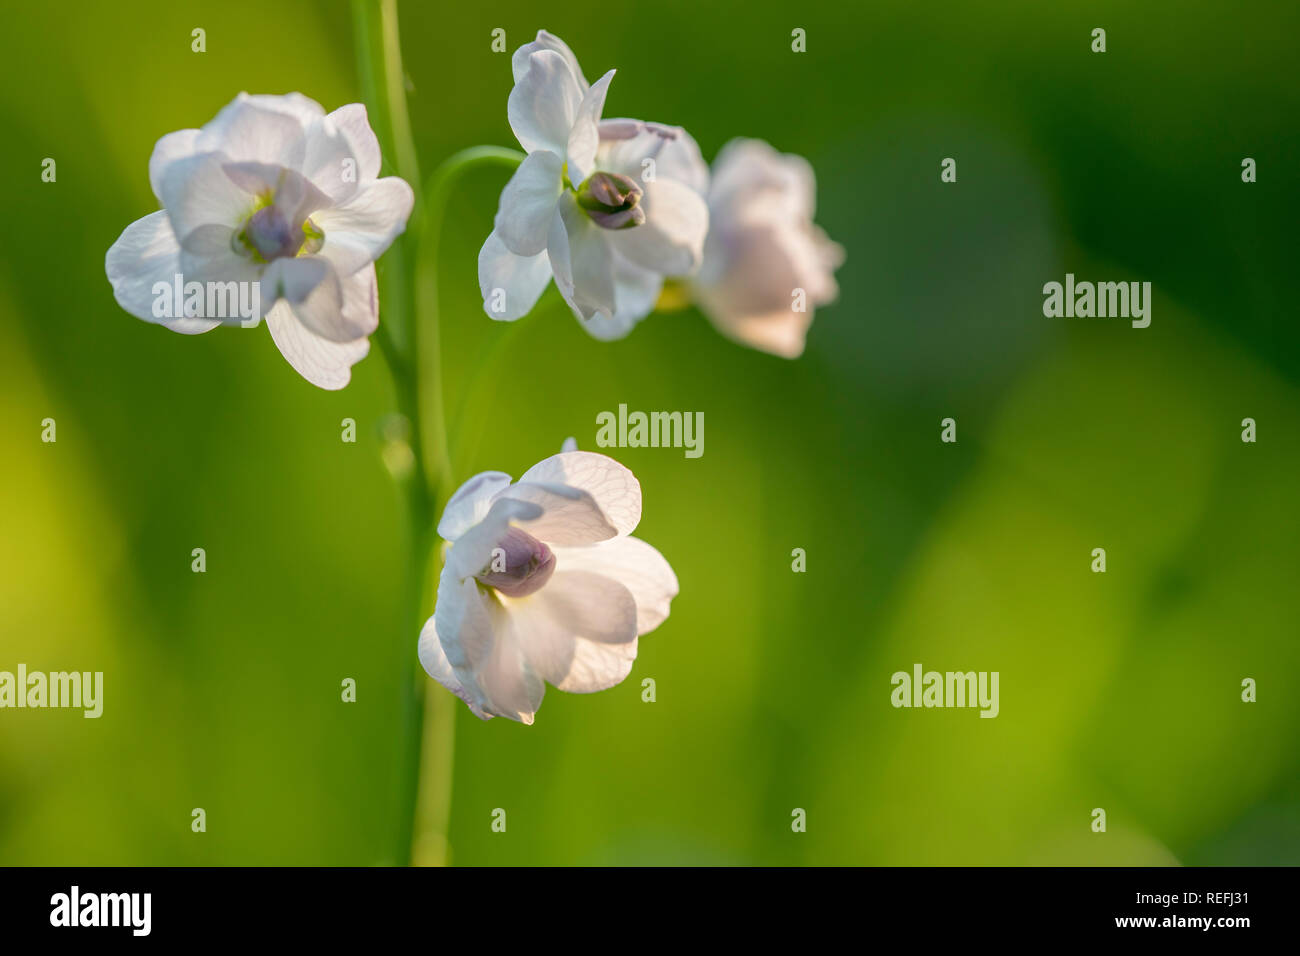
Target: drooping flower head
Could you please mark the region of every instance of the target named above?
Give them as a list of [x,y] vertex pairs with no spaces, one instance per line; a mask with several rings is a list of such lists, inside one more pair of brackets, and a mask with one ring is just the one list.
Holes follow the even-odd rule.
[[[739,139],[726,144],[715,160],[707,193],[710,223],[701,269],[690,283],[694,299],[722,333],[741,343],[789,359],[803,353],[807,330],[814,318],[814,306],[832,303],[838,293],[833,271],[843,263],[845,251],[812,222],[815,208],[815,176],[809,163],[799,155],[781,154],[761,140]],[[796,290],[802,291],[802,304],[796,296]]]
[[613,687],[627,676],[636,657],[638,637],[656,628],[666,618],[679,587],[672,569],[656,549],[630,534],[641,518],[641,487],[630,471],[605,455],[566,450],[533,466],[515,483],[503,472],[484,472],[468,480],[450,499],[438,526],[438,534],[450,543],[439,583],[435,613],[419,635],[419,658],[429,675],[460,697],[479,718],[502,716],[531,725],[548,682],[563,691],[589,693]]
[[[414,200],[411,188],[399,178],[379,178],[380,150],[362,104],[349,104],[327,115],[319,104],[300,94],[268,96],[241,94],[204,127],[173,132],[159,140],[148,163],[151,187],[164,208],[129,225],[106,255],[106,270],[118,303],[135,316],[186,334],[206,332],[220,324],[255,324],[264,315],[274,341],[290,364],[307,380],[323,388],[338,389],[349,383],[351,366],[365,356],[379,317],[374,262],[404,229]],[[197,282],[197,298],[185,293],[185,310],[172,309],[172,283],[179,292]],[[258,305],[253,316],[229,307],[234,300]]]
[[542,30],[535,41],[516,50],[512,62],[515,83],[508,100],[509,123],[527,156],[502,193],[493,229],[479,255],[480,284],[488,316],[509,321],[529,313],[552,277],[582,325],[597,339],[620,339],[653,308],[665,276],[688,276],[700,265],[709,214],[701,195],[708,170],[692,137],[678,127],[628,120],[601,120],[612,71],[589,85],[572,51],[558,38]]

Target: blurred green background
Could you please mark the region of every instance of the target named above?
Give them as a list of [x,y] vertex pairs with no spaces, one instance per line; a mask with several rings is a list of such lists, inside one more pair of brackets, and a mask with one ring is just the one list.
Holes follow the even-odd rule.
[[[413,126],[424,169],[468,144],[515,145],[506,120],[509,56],[490,52],[491,29],[505,28],[511,51],[544,26],[569,41],[590,77],[618,67],[605,112],[685,125],[710,159],[730,137],[752,135],[809,158],[818,172],[819,221],[847,250],[839,304],[818,312],[803,359],[787,363],[728,343],[694,310],[650,317],[624,342],[601,345],[554,308],[517,326],[490,386],[464,401],[470,376],[508,330],[482,315],[474,266],[506,173],[487,169],[466,180],[450,209],[440,262],[449,402],[468,407],[456,477],[492,467],[518,475],[571,435],[591,450],[600,410],[703,410],[706,454],[694,461],[671,449],[613,450],[641,478],[646,506],[638,533],[668,556],[682,584],[669,621],[644,640],[630,680],[599,696],[549,693],[533,728],[458,714],[451,842],[454,863],[1207,864],[1300,862],[1300,503],[1300,345],[1294,291],[1300,145],[1296,4],[1008,2],[957,5],[659,1],[611,16],[609,4],[575,0],[547,15],[518,2],[402,5]],[[360,98],[348,4],[222,2],[7,5],[0,50],[7,226],[0,235],[0,525],[0,669],[104,670],[105,713],[97,722],[74,711],[0,711],[0,864],[382,864],[394,841],[400,732],[397,678],[417,636],[402,615],[401,503],[380,460],[379,424],[393,406],[392,383],[377,346],[341,394],[315,390],[288,368],[263,329],[182,337],[132,318],[114,304],[102,260],[124,226],[156,208],[145,167],[158,136],[204,123],[238,92],[305,92],[329,109]],[[890,675],[917,662],[939,670],[999,670],[1002,714],[892,709]],[[1078,278],[1153,282],[1153,324],[1042,317],[1042,283]],[[940,419],[958,420],[958,444],[939,443]],[[940,184],[941,158],[957,158],[958,183]],[[1089,572],[1092,548],[1107,548],[1108,573]],[[1240,702],[1241,678],[1258,680],[1258,703]],[[1108,53],[1090,53],[1090,30],[1107,29]],[[1108,833],[1091,833],[1091,808],[1107,809]],[[342,418],[358,420],[359,442],[340,442]],[[1256,445],[1239,440],[1244,416],[1259,422]],[[44,417],[57,419],[58,444],[40,443]],[[207,574],[190,573],[193,547],[207,549]],[[206,808],[207,833],[190,832],[192,807]],[[339,701],[343,677],[358,681],[357,703]],[[1241,183],[1244,156],[1258,161],[1258,183]],[[192,28],[207,30],[207,53],[190,52]],[[807,30],[807,53],[790,52],[792,28]],[[42,158],[57,159],[57,183],[40,181]],[[794,547],[807,549],[808,572],[791,573]],[[657,680],[657,702],[641,702],[642,678]],[[807,833],[791,832],[792,809],[807,810]],[[490,830],[496,807],[508,811],[507,833]]]

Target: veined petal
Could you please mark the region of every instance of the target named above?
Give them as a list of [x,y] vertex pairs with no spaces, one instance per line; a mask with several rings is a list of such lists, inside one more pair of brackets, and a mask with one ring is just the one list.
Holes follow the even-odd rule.
[[[322,116],[307,126],[304,136],[304,155],[300,172],[318,190],[329,198],[332,204],[342,203],[354,195],[364,182],[375,178],[364,175],[351,138],[333,118],[340,110],[326,116]],[[355,105],[364,116],[364,107]]]
[[344,344],[369,335],[377,328],[376,292],[373,265],[342,279],[325,258],[317,256],[275,260],[268,268],[264,283],[279,292],[291,303],[295,316],[315,335],[333,342]]
[[343,132],[349,141],[359,166],[360,179],[364,181],[378,178],[381,166],[381,153],[377,137],[368,120],[368,116],[365,106],[359,102],[343,106],[329,114],[328,118]]
[[708,208],[703,198],[692,189],[671,179],[659,178],[646,184],[642,204],[646,212],[646,221],[635,228],[611,231],[610,242],[619,253],[635,264],[665,276],[682,276],[690,274],[699,267],[708,230]]
[[511,476],[502,472],[488,471],[471,477],[449,499],[437,527],[438,535],[445,540],[454,542],[486,516],[494,498],[510,484]]
[[613,578],[581,570],[558,570],[541,590],[524,599],[503,601],[531,670],[562,691],[577,693],[591,693],[611,688],[627,677],[637,655],[637,609],[632,593]]
[[437,633],[435,618],[431,616],[422,629],[418,643],[418,658],[428,674],[445,688],[463,700],[475,715],[484,720],[491,719],[492,715],[481,710],[472,696],[461,684],[447,658]]
[[253,162],[224,163],[222,168],[228,178],[245,193],[255,197],[272,197],[273,203],[284,215],[286,222],[298,224],[315,212],[333,205],[332,200],[300,172],[280,166]]
[[551,267],[549,257],[544,253],[529,257],[518,256],[508,250],[495,231],[489,235],[480,251],[478,260],[479,280],[485,311],[491,318],[504,321],[513,321],[528,313],[535,305],[551,278]]
[[309,121],[324,112],[319,105],[300,94],[279,97],[241,93],[237,98],[222,109],[215,118],[203,127],[195,144],[201,152],[220,151],[234,161],[248,161],[282,165],[291,168],[300,168],[305,152],[304,134]]
[[611,69],[586,91],[576,114],[567,141],[567,157],[570,181],[577,186],[595,170],[595,162],[600,139],[599,126],[609,85],[616,71]]
[[565,156],[570,132],[582,100],[582,90],[565,60],[559,53],[546,49],[529,54],[527,69],[509,94],[507,109],[510,125],[525,152],[547,150],[558,156]]
[[174,161],[193,155],[197,150],[196,142],[200,133],[199,129],[185,129],[163,135],[155,145],[149,161],[149,175],[151,187],[156,197],[162,200],[162,179],[165,169]]
[[[435,624],[445,654],[457,679],[483,712],[530,724],[543,698],[545,686],[525,657],[508,612],[493,594],[482,591],[472,577],[459,582],[444,577],[440,582]],[[444,612],[444,605],[450,605],[453,610]],[[454,592],[457,600],[447,600]]]
[[108,251],[105,262],[106,274],[112,286],[115,299],[126,311],[143,320],[164,325],[175,331],[187,334],[206,332],[220,324],[218,320],[181,317],[166,318],[153,315],[153,307],[157,297],[153,290],[155,283],[174,284],[175,276],[182,272],[179,259],[180,249],[165,211],[159,210],[129,225]]
[[313,256],[309,257],[275,259],[267,266],[263,276],[263,296],[270,296],[271,302],[282,298],[296,307],[305,301],[321,284],[327,282],[333,275],[334,283],[331,295],[336,310],[341,310],[341,292],[337,284],[337,276],[323,257]]
[[323,107],[316,101],[299,92],[294,91],[286,94],[254,94],[242,93],[238,96],[252,106],[285,114],[294,117],[305,127],[315,120],[325,115]]
[[537,255],[546,249],[549,227],[556,210],[556,202],[562,190],[562,173],[564,162],[560,156],[547,150],[538,150],[528,154],[502,191],[494,224],[494,231],[509,251],[519,256],[529,257]]
[[230,159],[223,154],[209,152],[189,156],[167,164],[162,174],[161,198],[177,239],[183,244],[187,236],[201,226],[213,224],[233,227],[243,221],[252,211],[255,204],[255,196],[234,182],[224,170]]
[[369,340],[363,337],[348,343],[336,343],[311,333],[298,319],[287,302],[280,301],[265,316],[273,340],[289,364],[310,383],[326,390],[339,390],[349,383],[351,366],[360,361],[369,352]]
[[611,538],[618,534],[618,528],[609,521],[592,495],[584,490],[556,482],[521,481],[503,492],[499,500],[510,500],[535,506],[540,513],[524,522],[526,532],[546,544],[577,546],[592,544]]
[[[552,221],[547,250],[554,276],[561,293],[580,320],[585,321],[598,314],[612,316],[616,309],[613,270],[613,255],[606,236],[614,233],[598,226],[582,213],[571,193],[565,191],[559,199],[556,216]],[[643,229],[643,225],[620,232],[634,232]]]
[[502,497],[497,497],[491,504],[486,515],[475,525],[460,535],[448,552],[445,566],[461,578],[468,578],[482,570],[490,561],[492,552],[513,522],[531,521],[541,516],[542,508],[534,503]]
[[625,535],[634,530],[641,516],[642,496],[639,482],[631,471],[610,457],[593,452],[573,451],[550,456],[527,470],[519,480],[520,484],[564,485],[581,490],[590,495],[604,516],[615,528],[618,534]]
[[[185,282],[259,282],[263,273],[263,266],[236,252],[235,228],[227,225],[209,224],[198,227],[189,233],[181,245],[179,262]],[[268,298],[265,289],[259,289],[264,313],[274,302],[274,297]]]
[[534,41],[519,47],[512,56],[512,69],[514,80],[517,84],[527,72],[529,59],[532,54],[541,50],[549,50],[559,53],[565,60],[582,91],[586,91],[588,85],[576,57],[568,46],[558,37],[544,30],[540,30]]
[[637,324],[654,310],[663,286],[663,277],[658,273],[638,266],[616,252],[614,258],[614,272],[616,311],[612,316],[595,315],[582,326],[594,338],[603,341],[613,341],[626,337]]
[[376,330],[379,323],[376,267],[371,263],[351,275],[340,277],[343,294],[343,314],[345,326],[357,330],[358,334],[368,336]]
[[[484,696],[474,676],[470,659],[462,647],[462,642],[475,646],[490,640],[491,621],[480,606],[482,599],[474,579],[461,580],[449,566],[444,565],[439,581],[433,622],[443,657],[452,671],[452,678],[463,691],[462,697],[475,713],[483,715]],[[489,630],[486,634],[479,635],[478,630]]]
[[610,578],[618,582],[630,592],[636,603],[636,633],[640,635],[651,632],[669,616],[671,600],[679,593],[678,581],[670,565],[654,547],[634,536],[622,536],[589,547],[581,548],[554,548],[557,571],[545,592],[562,571],[584,571]]
[[319,210],[312,218],[325,234],[321,253],[332,261],[341,274],[347,275],[376,260],[404,230],[414,202],[413,190],[405,181],[396,177],[387,177],[364,185],[348,201],[337,207]]
[[704,196],[708,191],[709,169],[696,142],[688,132],[680,127],[629,119],[603,119],[599,124],[600,144],[597,156],[597,168],[634,178],[644,189],[647,160],[653,160],[656,178],[674,179]]

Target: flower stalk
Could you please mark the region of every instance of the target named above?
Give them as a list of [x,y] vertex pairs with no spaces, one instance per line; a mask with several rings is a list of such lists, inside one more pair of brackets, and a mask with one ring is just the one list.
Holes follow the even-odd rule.
[[[434,526],[440,506],[455,485],[448,443],[442,374],[437,275],[439,241],[446,205],[455,181],[464,171],[479,165],[517,166],[524,156],[515,150],[486,146],[463,150],[446,159],[431,176],[423,194],[417,188],[415,209],[406,232],[391,248],[379,272],[383,310],[378,339],[393,376],[398,411],[407,422],[408,466],[395,474],[405,496],[407,553],[407,619],[413,627],[402,632],[401,712],[404,731],[401,769],[398,774],[399,806],[394,858],[398,865],[444,865],[449,859],[448,831],[454,764],[454,700],[446,695],[425,695],[426,678],[411,647],[411,637],[433,613],[441,561],[435,551]],[[407,105],[395,0],[354,0],[354,21],[361,88],[385,155],[393,158],[397,174],[414,185],[421,181]]]
[[[406,231],[392,246],[378,272],[383,315],[377,335],[392,375],[397,409],[405,421],[404,439],[410,446],[402,467],[394,471],[405,500],[407,581],[400,643],[402,666],[399,676],[402,749],[397,777],[397,823],[391,860],[398,865],[411,864],[421,777],[425,712],[424,678],[410,644],[410,632],[432,612],[437,572],[433,551],[439,474],[431,471],[422,412],[430,404],[425,397],[430,388],[440,392],[435,369],[433,383],[422,372],[419,347],[421,331],[415,322],[413,268],[417,238],[424,218],[418,192],[414,213]],[[395,164],[397,174],[414,186],[421,182],[407,108],[395,0],[354,0],[353,8],[358,67],[363,96],[384,155]],[[450,764],[435,783],[446,791],[445,803],[450,806]],[[425,335],[437,339],[437,326],[423,330]],[[430,411],[440,413],[440,401]],[[432,862],[445,862],[444,854]]]

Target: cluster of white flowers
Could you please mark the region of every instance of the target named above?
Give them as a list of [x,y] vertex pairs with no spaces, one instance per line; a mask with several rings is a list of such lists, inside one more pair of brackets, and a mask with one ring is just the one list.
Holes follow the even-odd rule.
[[[721,150],[711,174],[694,139],[680,127],[636,120],[601,118],[614,70],[589,85],[570,47],[544,30],[511,58],[515,83],[508,100],[509,123],[528,156],[502,192],[493,230],[479,253],[479,278],[486,313],[495,320],[515,320],[530,311],[552,278],[584,328],[598,339],[620,339],[656,308],[665,279],[685,279],[695,301],[723,333],[744,344],[789,358],[801,354],[814,306],[831,302],[838,293],[833,274],[844,254],[814,223],[815,183],[810,165],[800,157],[783,155],[758,140],[735,140]],[[803,290],[806,309],[794,309],[794,290]]]
[[[809,163],[755,140],[735,140],[721,150],[711,174],[694,139],[681,127],[602,116],[614,70],[590,85],[568,45],[544,30],[512,56],[514,80],[506,114],[526,157],[502,192],[493,230],[479,252],[478,269],[485,310],[495,320],[515,320],[531,310],[552,278],[583,327],[598,339],[620,339],[657,307],[666,280],[677,280],[724,335],[785,358],[801,354],[814,307],[834,300],[842,250],[813,224],[815,183]],[[317,103],[297,93],[284,96],[239,96],[204,127],[171,133],[159,140],[149,161],[150,183],[163,208],[130,225],[107,253],[106,270],[117,301],[131,314],[188,335],[264,316],[280,352],[306,380],[325,389],[345,387],[379,322],[374,262],[406,227],[414,194],[401,178],[379,178],[380,148],[363,106],[354,103],[327,114]],[[641,518],[641,490],[633,473],[606,456],[566,449],[529,469],[517,483],[501,472],[479,473],[453,494],[437,527],[447,546],[435,613],[419,635],[418,655],[427,672],[484,719],[497,715],[531,724],[547,684],[583,694],[621,683],[635,661],[638,638],[664,621],[679,587],[671,566],[653,547],[629,535]],[[256,283],[259,315],[244,316],[158,311],[158,296],[183,277],[188,283]],[[804,312],[792,306],[796,289],[806,298]]]

